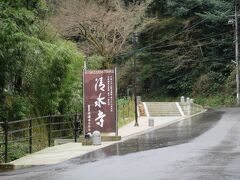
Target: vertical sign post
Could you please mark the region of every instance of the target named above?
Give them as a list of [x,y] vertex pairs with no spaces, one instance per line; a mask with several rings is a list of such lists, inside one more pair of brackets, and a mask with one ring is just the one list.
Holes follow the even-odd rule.
[[116,69],[111,69],[107,70],[83,70],[84,94],[84,132],[85,134],[92,133],[96,130],[102,132],[100,133],[104,133],[115,132],[117,136],[117,113],[116,98],[117,94],[116,89]]

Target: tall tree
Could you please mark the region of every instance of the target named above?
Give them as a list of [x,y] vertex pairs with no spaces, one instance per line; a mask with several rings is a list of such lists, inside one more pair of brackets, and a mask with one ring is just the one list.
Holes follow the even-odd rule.
[[[231,60],[234,52],[232,47],[233,35],[231,26],[227,25],[229,15],[233,14],[233,1],[222,0],[218,1],[212,0],[208,1],[202,0],[185,0],[181,1],[173,0],[160,1],[156,0],[152,4],[148,14],[153,17],[156,16],[155,20],[148,23],[147,28],[144,29],[141,34],[139,49],[143,49],[139,55],[141,66],[141,82],[143,87],[152,89],[164,89],[160,92],[165,92],[171,95],[188,94],[192,92],[198,93],[211,94],[222,90],[224,82],[228,79],[233,69],[232,68]],[[204,91],[201,87],[205,87]],[[151,79],[150,86],[148,85]]]
[[150,0],[140,3],[133,3],[126,6],[124,4],[121,0],[108,1],[78,0],[72,0],[70,1],[61,1],[58,11],[52,19],[53,24],[57,27],[62,35],[68,39],[75,39],[79,43],[79,47],[86,52],[86,47],[90,47],[91,52],[96,52],[102,56],[106,58],[104,65],[106,67],[110,67],[113,57],[128,48],[127,41],[129,37],[136,29],[141,23],[145,15],[145,12],[150,2]]

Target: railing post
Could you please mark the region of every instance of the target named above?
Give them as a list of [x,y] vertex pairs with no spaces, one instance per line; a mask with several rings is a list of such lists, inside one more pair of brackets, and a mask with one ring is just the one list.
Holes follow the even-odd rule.
[[129,117],[129,101],[128,99],[127,107],[128,119]]
[[30,116],[29,123],[29,152],[31,155],[32,151],[32,120]]
[[123,109],[122,113],[123,111],[123,122],[125,118],[124,114],[126,112],[124,110],[125,106],[124,103],[122,107]]
[[4,122],[4,143],[5,147],[4,154],[4,160],[6,164],[8,161],[8,127],[9,129],[8,124],[8,119],[6,118]]
[[130,106],[130,101],[128,99],[128,118],[129,118]]
[[77,140],[77,129],[76,131],[77,126],[76,128],[77,122],[77,115],[73,116],[75,117],[74,120],[74,141],[76,144]]
[[52,123],[51,114],[48,118],[48,147],[52,146],[51,145],[51,121]]
[[75,144],[77,141],[78,134],[80,126],[79,115],[80,114],[76,114],[74,120],[74,140]]

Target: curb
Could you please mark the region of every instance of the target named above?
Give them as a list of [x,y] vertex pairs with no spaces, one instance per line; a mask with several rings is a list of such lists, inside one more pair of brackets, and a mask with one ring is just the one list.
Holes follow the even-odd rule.
[[10,163],[0,163],[0,172],[3,171],[14,170],[15,169],[15,165],[14,165]]
[[4,172],[8,171],[21,169],[26,168],[28,168],[38,166],[44,166],[42,165],[16,165],[9,163],[0,163],[0,172]]

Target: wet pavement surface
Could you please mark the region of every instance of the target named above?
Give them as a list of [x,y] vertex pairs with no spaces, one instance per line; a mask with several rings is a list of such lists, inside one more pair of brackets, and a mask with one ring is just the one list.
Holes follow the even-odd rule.
[[87,154],[77,158],[70,160],[71,163],[75,163],[79,164],[91,162],[107,158],[112,156],[121,155],[143,151],[160,148],[176,145],[180,144],[185,143],[200,135],[215,125],[221,117],[224,112],[210,110],[207,112],[199,115],[192,118],[189,118],[174,124],[168,126],[164,128],[158,129],[135,137],[120,143],[109,146]]
[[141,179],[194,179],[240,179],[240,108],[229,108],[215,111],[209,111],[193,118],[184,120],[164,128],[155,130],[138,136],[120,143],[92,152],[80,157],[72,159],[61,164],[49,166],[35,167],[0,173],[0,179],[70,179],[79,179],[83,180],[98,179],[110,180]]

